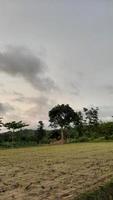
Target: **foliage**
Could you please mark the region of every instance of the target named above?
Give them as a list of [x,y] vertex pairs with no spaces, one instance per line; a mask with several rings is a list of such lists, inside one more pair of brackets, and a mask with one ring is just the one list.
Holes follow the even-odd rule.
[[75,200],[112,200],[113,198],[113,179],[112,181],[108,183],[103,186],[99,187],[100,188],[92,192],[88,192],[81,195],[80,196],[79,198],[75,198]]
[[44,129],[44,125],[43,121],[39,121],[38,124],[37,130],[35,131],[36,141],[38,143],[43,143],[44,138],[46,135],[46,131]]
[[77,112],[76,113],[76,117],[74,121],[74,124],[78,133],[78,137],[84,136],[83,135],[83,115],[81,111]]
[[11,132],[10,132],[12,144],[13,144],[14,140],[14,133],[15,131],[23,128],[29,125],[22,122],[23,121],[15,122],[17,121],[13,121],[11,122],[3,123],[3,126],[9,130],[11,130]]
[[0,119],[0,131],[2,126],[3,125],[1,116]]
[[26,129],[21,129],[24,127],[28,126],[28,124],[26,124],[21,121],[18,122],[14,121],[9,122],[5,123],[2,122],[2,118],[0,118],[0,128],[3,126],[7,128],[9,132],[7,132],[0,134],[0,145],[2,145],[8,142],[12,142],[14,146],[15,145],[14,143],[21,145],[22,144],[27,144],[28,142],[28,146],[31,143],[35,145],[36,144],[53,143],[56,141],[63,139],[64,142],[85,142],[93,140],[94,141],[113,140],[113,122],[105,122],[99,121],[99,118],[98,113],[99,109],[97,108],[83,108],[83,112],[79,111],[75,112],[67,103],[67,105],[61,104],[63,105],[58,105],[52,108],[49,112],[49,118],[50,126],[53,128],[49,130],[45,130],[43,121],[38,121],[38,125],[36,130]]
[[68,105],[61,104],[63,105],[58,105],[52,108],[49,112],[49,118],[50,126],[53,127],[60,127],[61,129],[61,139],[63,143],[64,141],[64,129],[68,127],[69,127],[70,124],[76,122],[74,121],[78,120],[78,117],[74,110],[67,104]]
[[75,113],[73,109],[67,104],[68,105],[61,104],[63,105],[58,105],[52,108],[49,112],[49,118],[50,126],[53,127],[59,127],[63,128],[69,126],[70,123],[74,123],[73,122],[75,119]]
[[99,108],[97,107],[95,108],[91,107],[90,109],[86,108],[83,108],[83,110],[85,114],[85,123],[89,125],[90,126],[94,126],[98,125],[98,112]]
[[108,136],[108,138],[112,136],[113,136],[113,122],[104,122],[100,123],[99,127],[99,131],[100,135],[101,135],[107,138]]
[[21,129],[29,125],[22,122],[23,121],[15,122],[17,121],[13,121],[11,122],[6,123],[2,124],[5,125],[3,126],[10,130],[14,131],[13,132],[18,129]]

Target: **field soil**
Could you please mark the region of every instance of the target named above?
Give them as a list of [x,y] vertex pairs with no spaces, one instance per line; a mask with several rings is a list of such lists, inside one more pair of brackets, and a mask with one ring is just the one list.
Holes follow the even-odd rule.
[[58,145],[39,147],[34,147],[15,149],[0,150],[0,200],[70,200],[77,199],[81,194],[98,189],[100,185],[101,186],[113,179],[113,143],[111,142],[105,143],[90,143],[72,144]]

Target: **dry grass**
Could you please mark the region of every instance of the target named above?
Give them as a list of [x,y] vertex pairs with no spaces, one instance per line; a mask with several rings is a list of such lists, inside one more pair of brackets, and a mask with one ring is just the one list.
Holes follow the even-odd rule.
[[113,178],[113,143],[85,143],[83,144],[74,144],[51,146],[39,147],[35,147],[16,149],[4,150],[0,150],[0,200],[71,200],[78,196],[79,194],[87,191],[92,190],[105,183]]

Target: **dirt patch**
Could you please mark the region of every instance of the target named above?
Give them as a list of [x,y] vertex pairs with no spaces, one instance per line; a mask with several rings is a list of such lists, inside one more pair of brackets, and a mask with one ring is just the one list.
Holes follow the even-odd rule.
[[86,143],[82,144],[70,144],[41,147],[24,148],[18,149],[0,150],[0,200],[38,200],[72,200],[80,195],[80,194],[97,189],[98,187],[102,186],[113,178],[113,143]]

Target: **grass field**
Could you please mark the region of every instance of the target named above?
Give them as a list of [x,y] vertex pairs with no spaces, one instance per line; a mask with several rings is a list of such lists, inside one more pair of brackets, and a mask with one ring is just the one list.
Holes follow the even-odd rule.
[[113,178],[113,143],[111,142],[105,143],[92,143],[70,144],[53,146],[35,147],[24,148],[18,149],[14,149],[0,150],[0,200],[64,200],[71,200],[75,199],[82,193],[94,190],[109,181]]

